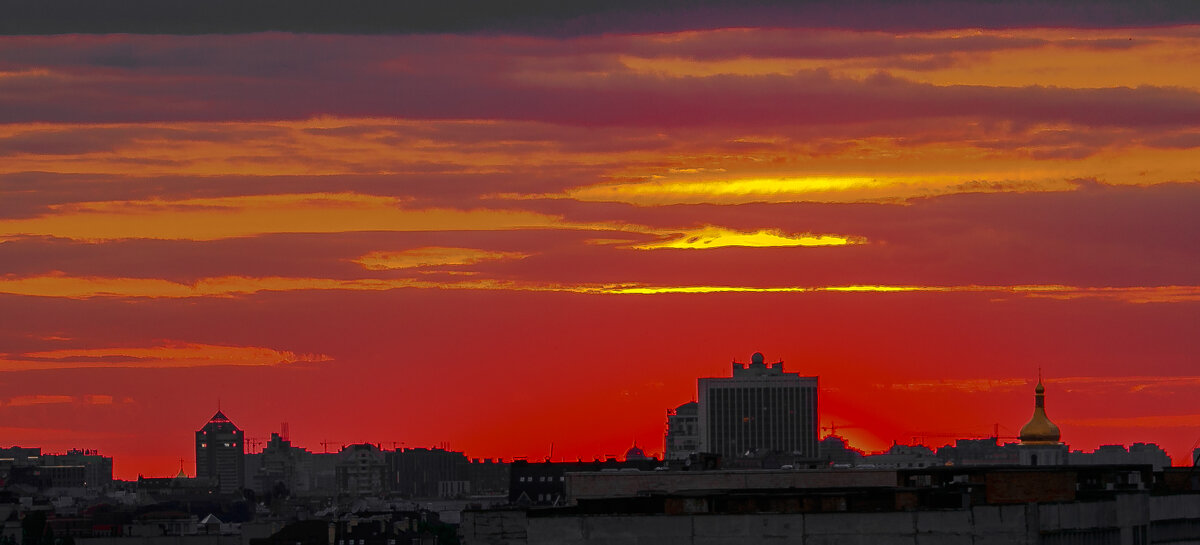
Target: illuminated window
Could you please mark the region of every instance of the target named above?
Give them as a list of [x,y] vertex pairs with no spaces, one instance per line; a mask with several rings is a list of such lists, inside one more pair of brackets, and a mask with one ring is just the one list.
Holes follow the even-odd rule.
[[207,446],[207,444],[205,443],[201,443],[201,448],[206,448]]

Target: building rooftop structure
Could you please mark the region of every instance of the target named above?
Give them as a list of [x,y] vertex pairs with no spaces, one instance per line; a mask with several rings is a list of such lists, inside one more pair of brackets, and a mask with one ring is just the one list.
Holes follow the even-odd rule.
[[1059,429],[1046,415],[1044,402],[1045,390],[1039,375],[1039,381],[1035,389],[1035,407],[1031,419],[1021,428],[1020,439],[1022,444],[1056,444],[1060,442],[1061,434]]
[[784,372],[782,360],[769,364],[761,352],[755,352],[749,364],[732,361],[732,377],[710,377],[698,379],[698,451],[718,454],[731,462],[737,458],[754,458],[766,454],[791,454],[810,459],[817,459],[818,405],[818,377]]

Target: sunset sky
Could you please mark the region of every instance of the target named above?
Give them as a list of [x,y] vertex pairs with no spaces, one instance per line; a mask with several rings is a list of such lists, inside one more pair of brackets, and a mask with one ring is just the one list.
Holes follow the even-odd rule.
[[970,434],[1014,436],[1030,416],[1039,367],[1046,379],[1047,411],[1073,449],[1156,441],[1181,465],[1200,438],[1200,11],[1192,3],[969,2],[847,3],[706,2],[514,3],[506,12],[480,0],[405,8],[379,0],[332,8],[301,0],[294,11],[237,7],[290,5],[280,1],[188,3],[135,0],[114,11],[101,2],[21,0],[0,26],[0,445],[96,449],[115,458],[118,478],[194,472],[193,433],[220,407],[249,437],[263,440],[288,421],[293,442],[316,452],[364,441],[406,448],[446,444],[473,457],[586,458],[623,453],[633,442],[660,455],[666,410],[694,398],[697,376],[728,376],[730,363],[760,351],[789,370],[821,377],[821,422],[869,452],[922,437],[933,447]]

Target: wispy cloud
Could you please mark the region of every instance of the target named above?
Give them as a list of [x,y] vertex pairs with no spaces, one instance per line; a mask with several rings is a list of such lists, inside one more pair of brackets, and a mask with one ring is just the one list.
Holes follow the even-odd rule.
[[[589,283],[545,282],[475,277],[464,279],[433,280],[414,277],[338,279],[328,278],[227,276],[204,278],[191,283],[139,278],[84,277],[54,274],[38,276],[0,278],[0,293],[34,296],[71,298],[115,297],[183,298],[198,297],[231,297],[269,291],[329,290],[376,291],[408,288],[421,289],[568,292],[603,295],[693,294],[738,292],[745,293],[865,293],[900,294],[908,292],[929,293],[979,293],[1012,296],[1042,297],[1061,294],[1060,299],[1072,299],[1073,294],[1094,292],[1097,288],[1084,288],[1061,285],[970,285],[948,286],[883,285],[788,286],[700,285],[658,285],[635,283]],[[1200,300],[1200,286],[1165,286],[1159,287],[1105,288],[1107,294],[1131,293],[1130,297],[1109,297],[1117,301],[1136,304],[1161,303],[1186,303]],[[1156,291],[1163,292],[1155,297],[1145,296]],[[460,275],[446,274],[450,278]],[[434,271],[448,273],[455,271]]]
[[75,401],[75,397],[64,395],[23,395],[10,398],[4,402],[4,405],[12,407],[53,404],[71,403]]
[[[321,354],[307,354],[262,347],[201,344],[197,343],[168,342],[156,346],[83,348],[53,350],[0,355],[0,371],[18,371],[81,368],[168,368],[222,366],[268,366],[332,361],[332,357]],[[74,400],[67,396],[48,396],[48,401],[36,401],[46,396],[33,396],[29,402],[69,402]],[[84,398],[88,403],[107,404],[114,402],[112,396],[95,396]]]
[[404,209],[401,199],[349,193],[324,193],[229,197],[196,199],[95,202],[55,206],[51,213],[38,217],[0,220],[0,239],[16,236],[41,235],[92,241],[133,238],[207,240],[272,233],[322,233],[360,231],[500,230],[558,226],[563,222],[557,217],[521,210],[504,210]]
[[943,379],[931,381],[916,381],[896,383],[877,384],[876,388],[895,390],[919,392],[943,392],[952,391],[966,393],[973,393],[999,391],[1012,391],[1028,386],[1031,381],[1021,378],[1003,378],[999,379]]
[[373,251],[353,260],[368,270],[388,270],[435,266],[458,265],[470,265],[486,261],[509,259],[521,259],[529,255],[519,252],[494,251],[469,248],[443,247],[424,247],[398,251]]
[[1200,414],[1190,414],[1186,415],[1149,415],[1130,417],[1068,419],[1061,419],[1061,424],[1071,426],[1112,428],[1140,428],[1144,429],[1165,428],[1195,428],[1200,427]]
[[[114,396],[105,394],[88,394],[80,396],[35,394],[16,396],[0,401],[0,406],[11,407],[22,407],[42,405],[74,404],[91,405],[114,405],[117,401]],[[133,403],[128,398],[121,403]]]

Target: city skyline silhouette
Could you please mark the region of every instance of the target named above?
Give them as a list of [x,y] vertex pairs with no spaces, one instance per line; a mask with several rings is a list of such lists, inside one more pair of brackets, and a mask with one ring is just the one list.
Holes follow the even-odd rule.
[[667,413],[697,396],[697,378],[729,376],[729,364],[759,352],[803,377],[820,377],[819,422],[867,453],[915,442],[1020,434],[1041,368],[1051,417],[1072,449],[1155,442],[1182,465],[1199,440],[1200,227],[1200,71],[1200,8],[1190,2],[903,2],[626,2],[404,3],[364,0],[350,8],[271,0],[194,4],[135,0],[121,6],[72,0],[14,1],[0,21],[0,445],[95,450],[113,458],[117,477],[174,476],[181,457],[195,457],[194,434],[219,406],[256,442],[288,422],[294,443],[315,452],[360,442],[416,447],[444,445],[478,458],[591,459],[638,446],[661,456]]

